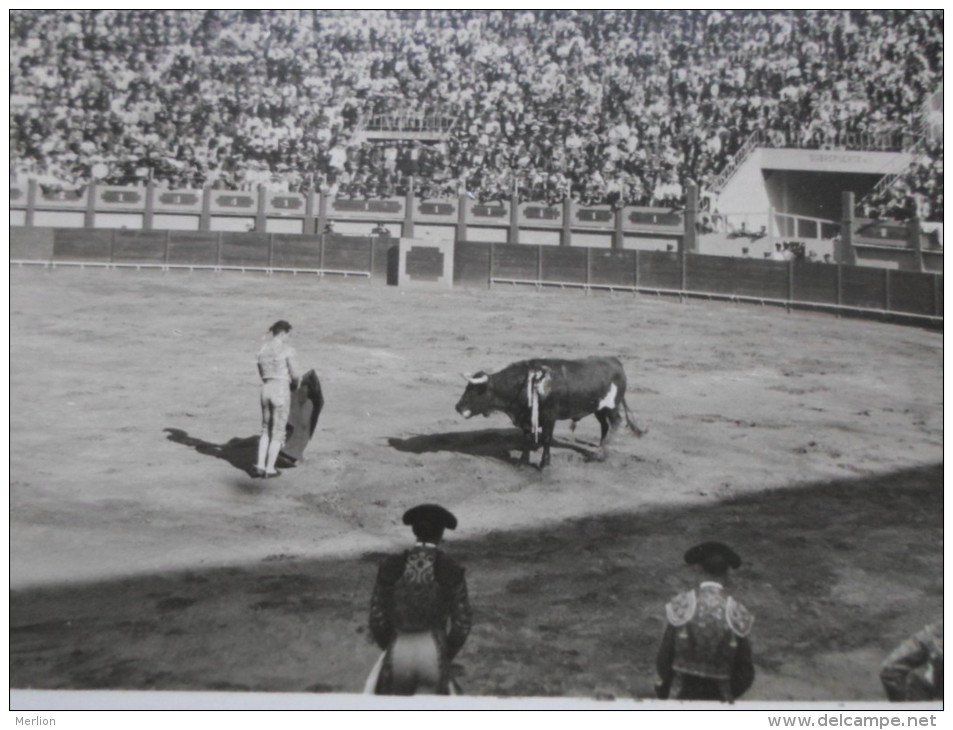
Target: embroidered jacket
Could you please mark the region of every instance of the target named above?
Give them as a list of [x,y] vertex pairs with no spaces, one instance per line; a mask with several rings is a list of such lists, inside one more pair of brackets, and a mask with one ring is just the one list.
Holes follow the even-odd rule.
[[716,698],[731,701],[745,692],[753,682],[754,674],[749,637],[755,619],[744,606],[726,593],[720,583],[704,582],[697,588],[678,595],[666,605],[667,626],[657,660],[660,683],[667,696],[669,689],[700,688],[710,685],[710,691],[702,689],[702,696],[681,696],[682,699]]
[[383,649],[388,649],[399,634],[430,631],[446,660],[452,659],[463,646],[471,629],[471,611],[468,598],[464,569],[445,553],[431,544],[417,544],[412,549],[385,559],[380,566],[371,602],[370,629],[377,644]]

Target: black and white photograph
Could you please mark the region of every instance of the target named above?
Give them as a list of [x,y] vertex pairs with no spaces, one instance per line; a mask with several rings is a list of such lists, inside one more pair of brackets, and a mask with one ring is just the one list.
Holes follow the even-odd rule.
[[125,710],[649,710],[650,727],[665,724],[667,711],[726,712],[750,721],[856,709],[923,722],[943,709],[944,510],[943,487],[943,9],[468,9],[9,10],[9,708],[19,724],[54,726],[57,712]]

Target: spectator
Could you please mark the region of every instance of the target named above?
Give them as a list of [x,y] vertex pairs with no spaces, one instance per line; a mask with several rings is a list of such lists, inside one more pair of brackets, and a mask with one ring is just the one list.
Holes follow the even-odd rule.
[[[942,10],[773,10],[722,11],[542,10],[529,11],[97,10],[13,10],[10,19],[11,163],[18,173],[68,188],[83,185],[104,165],[106,184],[141,184],[151,179],[174,189],[205,185],[237,189],[263,184],[293,191],[323,184],[350,198],[399,193],[407,175],[423,178],[428,192],[454,193],[458,182],[483,201],[518,192],[556,202],[568,196],[585,203],[680,206],[689,181],[704,189],[755,130],[770,144],[845,149],[899,149],[903,133],[915,128],[922,103],[942,82]],[[942,220],[942,140],[928,145],[897,187],[873,202],[884,214]],[[381,128],[450,129],[444,149],[422,144],[405,149],[362,141],[357,134],[366,119]]]
[[943,701],[943,620],[927,625],[904,641],[891,652],[883,662],[880,676],[886,695],[891,702],[914,701]]

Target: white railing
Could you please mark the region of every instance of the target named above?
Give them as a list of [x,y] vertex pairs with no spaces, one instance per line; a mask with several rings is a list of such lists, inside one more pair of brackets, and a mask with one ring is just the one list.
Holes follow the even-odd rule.
[[[908,173],[909,167],[903,171],[882,177],[866,195],[858,201],[855,207],[857,211],[864,211],[869,204],[883,195]],[[911,165],[918,163],[925,152],[926,144],[926,135],[921,128],[909,148],[903,151],[911,152],[914,156]]]
[[720,193],[727,182],[740,167],[749,156],[753,150],[762,145],[763,141],[762,131],[758,130],[751,134],[731,159],[726,167],[713,181],[711,187],[711,191],[716,194]]

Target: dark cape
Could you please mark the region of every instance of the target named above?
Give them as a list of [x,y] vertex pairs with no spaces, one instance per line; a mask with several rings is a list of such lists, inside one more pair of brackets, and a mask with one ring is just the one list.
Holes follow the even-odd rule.
[[315,431],[324,402],[320,381],[312,368],[303,376],[296,390],[291,393],[291,401],[285,440],[280,455],[283,459],[293,464],[301,460],[304,452]]

